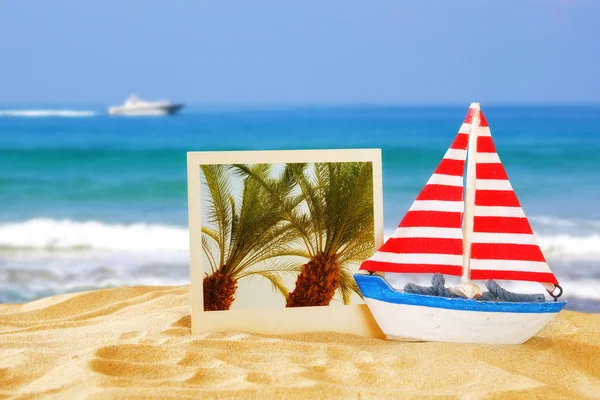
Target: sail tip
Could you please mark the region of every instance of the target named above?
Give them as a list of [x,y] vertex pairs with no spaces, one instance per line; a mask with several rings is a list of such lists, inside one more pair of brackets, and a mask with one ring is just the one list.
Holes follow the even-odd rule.
[[471,103],[470,108],[476,109],[480,109],[480,103],[476,102],[472,102],[474,103]]

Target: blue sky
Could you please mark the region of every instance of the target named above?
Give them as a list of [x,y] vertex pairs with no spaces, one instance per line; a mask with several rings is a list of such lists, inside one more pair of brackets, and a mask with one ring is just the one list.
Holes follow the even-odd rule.
[[338,0],[270,1],[162,0],[57,0],[49,1],[0,1],[0,104],[43,103],[121,103],[132,91],[145,98],[163,98],[199,104],[313,104],[336,103],[460,104],[476,101],[491,103],[600,103],[600,1],[539,0],[467,1]]

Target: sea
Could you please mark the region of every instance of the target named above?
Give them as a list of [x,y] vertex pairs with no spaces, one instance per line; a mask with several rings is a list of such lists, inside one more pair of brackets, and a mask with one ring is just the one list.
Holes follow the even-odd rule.
[[[101,106],[69,107],[0,106],[0,303],[19,303],[61,293],[130,285],[189,285],[186,164],[187,151],[232,150],[382,148],[384,217],[386,236],[392,233],[436,167],[458,131],[469,105],[453,107],[347,106],[307,106],[241,107],[190,106],[178,115],[167,117],[110,117]],[[483,108],[499,154],[511,182],[550,265],[564,289],[567,308],[600,313],[600,106],[493,106]]]

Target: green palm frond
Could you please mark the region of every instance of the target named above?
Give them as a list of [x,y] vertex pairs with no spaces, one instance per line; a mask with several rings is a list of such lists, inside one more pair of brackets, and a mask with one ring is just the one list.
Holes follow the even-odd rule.
[[301,271],[302,265],[295,261],[291,261],[289,260],[284,262],[280,261],[271,262],[264,265],[256,265],[251,268],[249,268],[239,275],[238,279],[248,276],[256,274],[260,272],[266,272],[277,273],[283,275],[294,275]]
[[[372,175],[372,167],[370,163],[338,163],[334,165],[328,165],[331,184],[327,194],[327,209],[326,216],[327,242],[325,250],[328,253],[337,253],[348,243],[362,237],[359,233],[373,226],[374,221],[373,210]],[[373,233],[368,240],[373,241]]]
[[[356,242],[358,233],[373,226],[374,220],[373,212],[372,173],[372,164],[365,162],[345,162],[343,163],[314,163],[312,170],[312,178],[305,166],[301,171],[292,164],[287,165],[298,183],[304,203],[309,211],[307,215],[294,215],[295,226],[302,226],[304,230],[303,234],[307,239],[305,243],[312,253],[338,254],[342,248],[352,241]],[[372,241],[372,234],[367,240]],[[295,201],[299,203],[300,195]],[[362,239],[364,235],[358,235]]]
[[[351,264],[366,259],[371,255],[374,248],[373,182],[373,172],[371,163],[363,162],[347,162],[343,163],[314,163],[314,179],[312,188],[308,186],[309,180],[303,180],[308,185],[302,191],[309,206],[310,218],[314,218],[312,210],[318,210],[317,216],[322,220],[319,225],[314,225],[311,238],[316,247],[317,252],[337,257],[340,268],[340,283],[338,292],[345,304],[351,301],[352,293],[361,293],[347,267]],[[300,178],[296,179],[301,182]]]
[[[283,217],[282,208],[287,204],[298,202],[297,198],[287,197],[287,192],[291,192],[295,183],[290,181],[290,176],[285,177],[285,182],[280,182],[270,177],[271,166],[267,164],[235,165],[211,166],[204,171],[211,198],[208,204],[209,222],[203,229],[206,239],[204,249],[207,254],[210,250],[208,240],[215,240],[220,254],[218,263],[213,256],[213,261],[209,261],[213,270],[220,268],[234,279],[239,279],[253,275],[261,274],[281,289],[283,284],[277,281],[278,274],[296,273],[301,263],[296,261],[291,265],[270,263],[275,257],[286,256],[307,257],[306,252],[293,246],[293,242],[299,242],[299,234]],[[243,188],[241,194],[236,197],[231,193],[229,181],[236,176],[243,179]],[[286,190],[285,196],[274,196],[269,191],[269,186],[275,186],[275,192]],[[286,202],[281,202],[282,197]]]
[[216,228],[218,246],[220,251],[220,257],[219,264],[223,266],[228,247],[231,231],[231,205],[229,201],[231,194],[231,186],[226,169],[225,165],[202,165],[201,167],[205,181],[210,193],[209,200],[209,211],[208,215],[210,223],[214,224]]
[[297,247],[292,245],[298,241],[297,232],[291,229],[291,225],[283,225],[266,233],[257,239],[256,247],[255,251],[246,255],[238,265],[234,273],[244,270],[250,266],[261,262],[279,257],[290,256],[302,257],[306,259],[311,258],[309,254],[299,246]]
[[342,268],[340,272],[340,286],[337,292],[341,295],[343,303],[347,305],[351,303],[352,296],[354,293],[358,294],[362,298],[363,298],[361,293],[353,277],[351,272],[346,268]]
[[367,229],[360,233],[356,238],[357,239],[350,242],[340,250],[340,256],[338,260],[342,264],[356,262],[361,262],[371,257],[374,253],[375,249],[373,237],[374,237],[374,233],[372,229]]
[[289,261],[287,262],[274,262],[267,266],[256,266],[253,268],[247,270],[237,278],[240,279],[245,277],[257,275],[269,280],[275,290],[278,291],[287,299],[289,293],[289,289],[285,285],[282,279],[282,276],[288,274],[294,276],[298,274],[301,270],[301,264],[293,261]]
[[271,272],[263,271],[257,271],[256,274],[268,280],[272,284],[274,291],[279,291],[283,295],[286,300],[290,292],[285,285],[279,275]]
[[[232,166],[235,174],[243,179],[250,177],[254,179],[258,183],[273,197],[277,199],[279,203],[283,203],[285,201],[285,197],[293,187],[295,183],[285,171],[281,182],[278,181],[268,176],[261,174],[257,174],[255,169],[251,165],[239,164],[233,164]],[[281,191],[281,187],[287,187],[288,190]]]
[[211,271],[213,274],[218,268],[218,266],[215,259],[213,254],[212,249],[208,240],[208,236],[202,235],[202,245],[204,253],[207,257]]
[[271,213],[277,211],[280,213],[280,218],[292,225],[292,228],[296,231],[303,243],[313,255],[317,250],[312,240],[314,230],[312,218],[304,213],[299,211],[298,206],[306,199],[303,193],[298,194],[292,193],[297,184],[297,177],[302,176],[304,170],[308,167],[308,163],[295,163],[293,164],[287,164],[281,174],[278,178],[273,178],[258,174],[253,170],[252,166],[241,164],[232,165],[236,170],[237,175],[244,178],[252,178],[261,185],[264,190],[270,195],[272,202],[272,208]]
[[[306,165],[302,164],[286,164],[297,183],[304,198],[305,203],[308,208],[310,217],[306,221],[310,224],[305,224],[306,228],[310,228],[309,232],[309,241],[315,248],[314,254],[318,253],[318,249],[322,249],[322,237],[321,233],[325,230],[323,226],[325,209],[324,204],[323,188],[319,187],[306,173]],[[315,181],[318,182],[318,177]]]
[[[279,211],[279,203],[269,195],[263,186],[252,177],[245,178],[241,202],[242,206],[239,212],[239,218],[234,236],[236,245],[232,250],[226,263],[237,269],[244,265],[244,259],[258,252],[264,252],[271,247],[278,244],[289,229],[289,224],[285,224]],[[269,170],[268,165],[253,165],[250,170],[258,177],[268,178]]]
[[267,253],[261,258],[256,260],[256,262],[260,262],[269,259],[279,257],[284,257],[289,256],[300,257],[308,260],[312,257],[306,250],[288,246],[283,246],[279,248],[273,249]]
[[[229,197],[229,201],[231,209],[231,232],[230,243],[227,249],[230,252],[236,245],[237,236],[233,233],[237,232],[238,227],[239,223],[239,217],[234,196],[230,195]],[[225,254],[225,259],[229,258],[229,253]]]
[[254,238],[250,246],[248,246],[249,251],[245,253],[240,253],[241,257],[233,264],[237,267],[231,273],[236,274],[255,264],[278,256],[290,247],[289,244],[295,236],[295,232],[291,231],[289,225],[279,225],[277,228],[268,230],[261,235]]
[[210,238],[214,240],[217,244],[218,246],[219,242],[219,237],[220,237],[218,232],[205,226],[203,226],[202,229],[203,236],[206,235]]

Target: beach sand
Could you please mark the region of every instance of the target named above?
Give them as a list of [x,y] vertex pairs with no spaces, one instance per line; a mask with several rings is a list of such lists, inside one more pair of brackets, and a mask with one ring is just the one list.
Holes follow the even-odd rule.
[[56,296],[21,305],[0,305],[0,398],[190,398],[311,398],[404,398],[434,396],[453,398],[600,398],[600,315],[564,311],[539,334],[524,345],[504,346],[464,345],[440,343],[403,343],[334,333],[270,336],[230,332],[213,333],[192,337],[190,333],[189,287],[128,287]]

